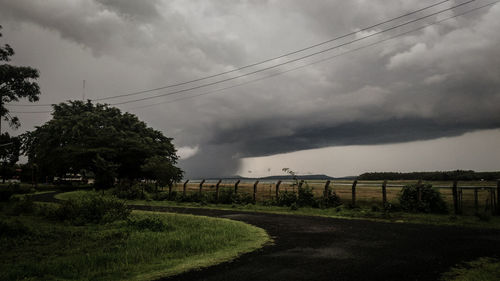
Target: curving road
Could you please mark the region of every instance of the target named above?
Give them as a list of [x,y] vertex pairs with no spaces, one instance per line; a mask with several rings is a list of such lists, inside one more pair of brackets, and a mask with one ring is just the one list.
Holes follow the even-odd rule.
[[[385,223],[368,221],[339,219],[305,216],[283,215],[189,208],[131,206],[135,209],[171,212],[227,218],[242,221],[265,229],[274,239],[275,243],[255,252],[244,255],[232,262],[222,264],[201,270],[189,272],[162,280],[245,280],[258,281],[271,280],[275,281],[310,280],[385,280],[438,280],[441,274],[457,263],[485,256],[500,257],[500,230],[494,230],[425,225]],[[44,196],[47,199],[54,194]]]
[[140,206],[132,206],[137,209],[174,212],[228,218],[245,222],[265,229],[275,240],[275,244],[266,247],[259,251],[245,255],[233,262],[223,264],[198,271],[190,272],[163,280],[272,280],[276,281],[309,280],[426,280],[438,280],[441,273],[447,271],[452,266],[460,262],[484,256],[500,256],[500,230],[468,229],[464,228],[408,224],[400,224],[304,216],[284,215],[187,208],[167,208]]

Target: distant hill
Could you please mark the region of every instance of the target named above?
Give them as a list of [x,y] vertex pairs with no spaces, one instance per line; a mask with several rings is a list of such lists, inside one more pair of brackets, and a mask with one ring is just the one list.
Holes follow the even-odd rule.
[[[288,175],[276,175],[272,176],[262,177],[257,178],[247,177],[236,176],[224,177],[221,179],[230,180],[240,180],[244,181],[261,180],[265,181],[292,180],[293,178],[292,176]],[[297,179],[302,180],[336,180],[343,179],[347,180],[354,179],[357,177],[355,176],[341,177],[337,178],[322,174],[316,174],[314,175],[296,175]],[[208,178],[205,180],[217,180],[220,178]]]

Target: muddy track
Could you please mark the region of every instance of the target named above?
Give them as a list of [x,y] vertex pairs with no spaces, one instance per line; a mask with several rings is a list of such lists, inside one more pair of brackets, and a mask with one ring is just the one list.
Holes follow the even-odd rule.
[[[193,271],[162,280],[273,280],[277,281],[308,280],[438,280],[441,274],[457,263],[485,256],[500,257],[500,230],[495,230],[395,223],[385,223],[368,221],[339,219],[305,216],[283,215],[192,208],[131,206],[135,209],[170,212],[228,218],[245,222],[265,229],[274,239],[275,243],[255,252],[244,255],[234,261],[197,271]],[[35,197],[38,200],[52,200],[54,193]]]

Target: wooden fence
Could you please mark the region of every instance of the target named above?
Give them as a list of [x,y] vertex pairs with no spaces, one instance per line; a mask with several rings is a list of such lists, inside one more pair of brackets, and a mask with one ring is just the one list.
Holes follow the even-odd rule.
[[[311,188],[316,197],[326,196],[328,190],[334,191],[344,203],[349,203],[353,206],[379,204],[383,206],[396,201],[401,190],[406,184],[417,184],[417,200],[421,200],[422,196],[419,187],[425,183],[421,181],[347,181],[299,181],[298,185],[293,181],[278,181],[274,182],[257,180],[253,182],[237,180],[206,180],[188,180],[173,187],[172,191],[182,192],[184,196],[189,192],[206,192],[213,193],[217,199],[221,190],[230,190],[236,193],[250,194],[255,202],[276,199],[280,191],[296,192],[299,186],[305,183]],[[472,212],[489,211],[500,215],[500,179],[496,182],[460,182],[428,182],[439,190],[445,202],[452,206],[454,214],[461,214],[465,212]]]

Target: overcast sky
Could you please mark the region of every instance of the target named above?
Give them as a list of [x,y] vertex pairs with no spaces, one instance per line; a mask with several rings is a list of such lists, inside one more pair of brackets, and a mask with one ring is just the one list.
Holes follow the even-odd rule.
[[[135,114],[150,126],[173,138],[182,160],[180,164],[189,177],[278,174],[284,166],[303,173],[323,173],[335,176],[353,175],[367,171],[398,171],[459,169],[500,170],[500,150],[496,140],[500,139],[500,4],[495,4],[379,44],[374,43],[492,2],[479,0],[450,11],[298,61],[255,74],[206,87],[199,86],[251,72],[367,36],[412,19],[466,2],[466,0],[447,2],[407,18],[400,19],[312,49],[261,65],[194,83],[126,97],[101,101],[111,104],[180,91],[161,97],[119,105],[121,109]],[[271,58],[325,41],[441,1],[383,0],[252,1],[76,0],[0,0],[0,23],[3,27],[1,44],[8,43],[17,51],[12,64],[35,66],[40,72],[41,104],[50,104],[72,99],[97,99],[151,89],[212,75]],[[15,133],[21,133],[49,120],[50,113],[18,113],[23,126]],[[9,107],[16,112],[50,111],[50,107]]]

